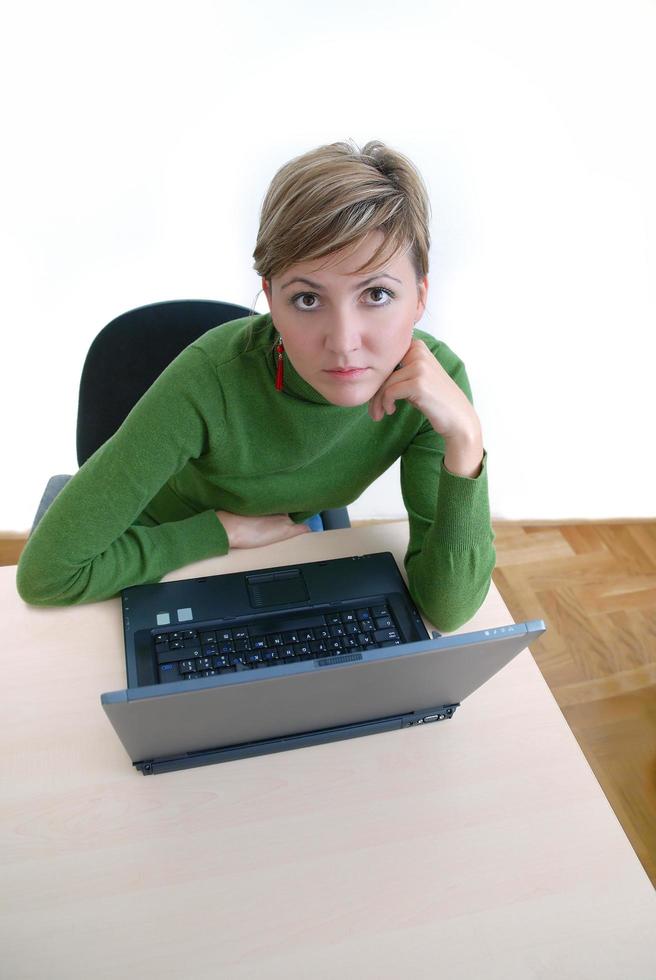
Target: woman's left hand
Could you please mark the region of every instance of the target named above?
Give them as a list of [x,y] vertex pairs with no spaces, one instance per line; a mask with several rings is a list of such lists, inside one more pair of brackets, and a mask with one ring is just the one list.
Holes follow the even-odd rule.
[[409,401],[428,419],[435,431],[442,435],[446,440],[459,438],[462,434],[474,432],[480,427],[479,419],[472,405],[465,394],[448,374],[424,342],[419,339],[413,339],[397,370],[392,372],[369,401],[369,414],[374,421],[380,421],[385,414],[394,415],[396,401],[402,399]]

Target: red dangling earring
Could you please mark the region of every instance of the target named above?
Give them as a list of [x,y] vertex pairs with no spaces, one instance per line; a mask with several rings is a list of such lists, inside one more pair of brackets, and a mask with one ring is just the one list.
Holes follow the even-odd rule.
[[276,389],[280,391],[283,387],[283,360],[284,348],[282,339],[279,335],[277,346],[276,344],[277,360],[277,368],[275,384]]

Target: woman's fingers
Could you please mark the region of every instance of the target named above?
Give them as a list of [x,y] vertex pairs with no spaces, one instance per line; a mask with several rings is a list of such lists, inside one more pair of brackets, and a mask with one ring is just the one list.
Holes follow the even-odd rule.
[[230,548],[245,548],[256,547],[278,542],[305,533],[311,533],[309,527],[305,524],[295,524],[287,514],[256,516],[237,515],[227,511],[216,511],[217,516],[223,524],[227,534]]
[[406,398],[411,401],[413,396],[418,375],[421,369],[421,358],[425,356],[426,351],[432,357],[423,341],[413,340],[405,354],[397,366],[388,376],[369,402],[368,409],[371,418],[375,421],[380,421],[385,414],[392,415],[396,409],[395,401]]
[[404,376],[398,371],[389,376],[370,400],[368,409],[371,417],[374,421],[380,421],[385,414],[394,414],[396,407],[395,402],[412,394],[412,379]]

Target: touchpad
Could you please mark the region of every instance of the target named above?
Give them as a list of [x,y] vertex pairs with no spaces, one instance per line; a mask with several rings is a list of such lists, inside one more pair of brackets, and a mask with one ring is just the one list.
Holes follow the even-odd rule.
[[301,571],[295,568],[283,571],[268,573],[261,573],[246,576],[246,580],[251,604],[257,608],[305,601],[310,597]]

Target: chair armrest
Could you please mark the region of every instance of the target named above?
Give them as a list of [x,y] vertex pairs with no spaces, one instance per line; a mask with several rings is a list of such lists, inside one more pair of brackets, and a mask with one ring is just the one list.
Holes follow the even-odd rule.
[[347,528],[351,528],[347,507],[332,509],[325,510],[321,512],[321,516],[325,530]]
[[60,474],[52,476],[49,480],[37,509],[30,533],[31,535],[46,511],[56,496],[71,477],[71,475]]

